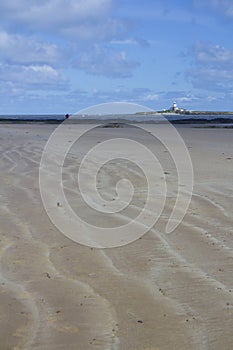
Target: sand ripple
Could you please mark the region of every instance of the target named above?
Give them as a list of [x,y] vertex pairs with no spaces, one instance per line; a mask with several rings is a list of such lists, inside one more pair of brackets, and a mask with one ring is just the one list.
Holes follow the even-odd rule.
[[[183,221],[172,234],[165,234],[166,219],[174,204],[175,192],[172,187],[174,169],[167,166],[169,193],[166,208],[157,225],[141,239],[129,245],[115,249],[97,250],[76,244],[61,234],[50,222],[42,206],[38,184],[38,169],[42,150],[53,126],[20,125],[2,126],[0,132],[2,139],[0,169],[1,173],[0,240],[0,349],[70,349],[87,350],[91,349],[110,350],[171,350],[207,350],[232,350],[233,338],[232,328],[233,316],[233,266],[232,213],[233,209],[232,166],[226,156],[232,137],[230,130],[212,130],[208,139],[208,130],[189,129],[181,130],[189,145],[194,165],[196,180],[191,205]],[[141,207],[145,182],[140,182],[143,174],[132,168],[129,172],[137,184],[136,198],[131,210],[114,219],[117,223],[126,220],[128,215],[135,215]],[[71,157],[66,164],[64,179],[66,190],[77,209],[85,216],[85,208],[75,202],[74,175],[75,166]],[[98,187],[104,196],[108,196],[112,189],[113,163],[100,176]],[[97,143],[103,133],[109,131],[102,129],[91,142]],[[126,170],[119,164],[117,177]],[[210,169],[207,160],[215,166]],[[215,132],[214,145],[212,139]]]

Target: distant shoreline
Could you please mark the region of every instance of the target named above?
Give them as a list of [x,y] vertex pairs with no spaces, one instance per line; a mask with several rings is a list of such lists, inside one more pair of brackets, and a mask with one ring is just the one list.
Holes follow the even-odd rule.
[[191,111],[187,110],[183,112],[177,111],[168,111],[164,110],[166,111],[156,111],[140,112],[134,113],[137,115],[141,114],[144,115],[156,114],[161,115],[179,115],[183,116],[188,115],[186,116],[193,115],[209,115],[207,116],[216,115],[233,115],[233,111]]
[[58,124],[62,123],[65,119],[60,120],[58,119],[38,119],[34,118],[30,119],[25,119],[7,118],[0,118],[0,123],[3,124],[39,124]]
[[69,119],[66,119],[64,115],[59,114],[41,115],[0,115],[0,124],[53,124],[58,125],[64,122],[78,124],[94,124],[109,125],[113,126],[119,124],[138,124],[143,123],[150,124],[169,122],[173,124],[184,124],[188,125],[194,124],[207,125],[226,124],[233,125],[233,112],[225,111],[185,111],[181,112],[179,111],[173,112],[168,110],[164,112],[149,111],[126,114],[107,114],[105,115],[71,114]]
[[[87,116],[87,118],[77,119],[72,119],[72,117],[68,120],[66,120],[66,123],[73,124],[98,124],[110,126],[114,127],[114,126],[126,124],[144,124],[142,123],[151,124],[157,124],[166,123],[166,117],[164,115],[165,120],[147,119],[134,120],[119,118],[98,119],[92,118]],[[217,118],[213,116],[211,119],[207,118],[191,118],[187,117],[186,119],[183,114],[181,119],[177,118],[178,119],[168,119],[167,121],[173,124],[198,125],[207,125],[211,126],[216,127],[217,124],[220,125],[228,124],[228,128],[233,126],[233,113],[232,118],[220,117],[219,113]],[[11,125],[16,124],[35,124],[39,125],[50,124],[58,125],[64,122],[66,119],[39,119],[35,118],[23,119],[0,118],[0,124],[7,124]],[[172,113],[171,117],[175,115]],[[209,113],[207,117],[210,117]]]

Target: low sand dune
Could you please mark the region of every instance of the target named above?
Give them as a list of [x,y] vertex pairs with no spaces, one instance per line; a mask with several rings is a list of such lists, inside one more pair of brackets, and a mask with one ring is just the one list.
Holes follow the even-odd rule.
[[[43,124],[2,124],[0,128],[1,151],[0,170],[0,314],[0,349],[24,349],[51,350],[64,349],[87,350],[91,349],[108,350],[233,350],[233,225],[232,221],[233,203],[233,129],[203,129],[179,126],[178,130],[187,144],[193,163],[195,180],[192,201],[184,219],[174,232],[166,234],[167,213],[171,212],[176,194],[176,175],[175,166],[162,146],[153,142],[149,135],[143,142],[155,147],[163,164],[168,187],[168,196],[164,212],[151,230],[140,239],[128,245],[109,249],[95,249],[77,244],[66,237],[50,222],[42,203],[39,187],[39,165],[44,146],[55,126]],[[87,147],[99,143],[108,136],[134,137],[142,142],[141,136],[132,127],[114,129],[108,128],[99,128],[70,152],[64,165],[64,185],[67,196],[78,214],[92,222],[99,221],[77,199],[78,191],[75,185],[75,172]],[[114,225],[118,220],[122,223],[127,216],[132,217],[141,208],[146,184],[142,174],[137,168],[118,161],[107,164],[99,174],[98,187],[106,199],[114,190],[114,176],[128,175],[134,179],[136,185],[135,196],[132,208],[127,208],[122,217],[112,217],[107,221],[100,220],[103,225]]]

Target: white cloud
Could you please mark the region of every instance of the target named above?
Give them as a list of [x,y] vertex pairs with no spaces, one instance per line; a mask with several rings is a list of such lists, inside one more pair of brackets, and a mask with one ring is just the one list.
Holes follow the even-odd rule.
[[200,7],[202,7],[204,6],[214,10],[219,11],[229,17],[233,17],[233,5],[232,0],[194,0],[194,3]]
[[138,41],[136,39],[130,38],[130,39],[114,40],[111,41],[111,44],[122,45],[138,45]]
[[12,0],[10,1],[4,1],[0,2],[0,17],[1,23],[5,24],[9,29],[13,30],[17,29],[19,31],[24,29],[29,30],[57,34],[59,33],[63,35],[68,36],[74,39],[95,40],[99,41],[108,38],[113,38],[119,33],[125,30],[124,23],[119,20],[114,19],[111,15],[113,4],[113,0],[48,0],[33,0],[29,2],[28,0]]
[[194,49],[194,53],[197,61],[202,64],[213,65],[229,65],[233,66],[233,51],[225,48],[219,45],[214,45],[198,42],[200,43],[197,43]]
[[115,37],[121,36],[121,33],[125,32],[126,30],[125,26],[119,21],[111,18],[105,18],[100,20],[99,18],[95,20],[85,20],[80,22],[70,23],[69,25],[62,27],[58,30],[64,37],[68,37],[72,40],[90,41],[99,42],[104,41],[108,41]]
[[182,96],[177,98],[177,101],[183,103],[181,102],[185,103],[188,102],[192,102],[196,100],[199,100],[199,98],[193,95],[185,95],[187,96]]
[[25,64],[40,63],[52,64],[59,65],[66,58],[63,52],[54,44],[40,42],[32,38],[28,38],[21,35],[10,34],[5,31],[0,31],[0,59],[9,63]]
[[139,45],[145,47],[151,46],[150,45],[149,41],[148,41],[144,39],[132,38],[127,38],[129,39],[125,39],[113,40],[112,39],[111,44],[118,45]]
[[159,95],[157,94],[149,94],[144,97],[144,101],[157,101],[159,99]]
[[26,65],[28,66],[20,65],[21,66],[16,65],[0,64],[0,73],[2,81],[5,81],[9,86],[9,84],[23,88],[27,87],[35,89],[45,89],[45,87],[49,88],[58,89],[65,86],[66,80],[62,74],[58,71],[52,67],[48,65]]
[[187,71],[187,77],[191,82],[194,88],[200,88],[205,90],[214,91],[220,92],[225,90],[226,93],[232,90],[233,86],[233,51],[229,49],[223,47],[219,45],[215,45],[202,43],[197,43],[196,46],[189,51],[188,56],[192,57],[193,63],[192,68]]
[[62,0],[31,0],[30,2],[27,0],[12,0],[10,1],[1,1],[0,6],[1,14],[14,20],[20,21],[23,23],[34,23],[35,25],[46,25],[46,27],[56,24],[59,25],[63,25],[72,22],[89,18],[97,18],[100,16],[106,15],[112,5],[112,0],[68,0],[70,1]]
[[[0,1],[0,62],[8,66],[9,74],[13,82],[23,72],[27,75],[39,76],[39,72],[32,72],[32,66],[49,66],[56,71],[59,68],[68,68],[74,62],[73,67],[94,75],[123,78],[130,77],[139,63],[127,58],[124,50],[110,50],[109,46],[102,49],[103,43],[110,43],[114,40],[122,40],[127,30],[127,21],[122,21],[112,16],[114,0],[33,0],[29,2],[25,0]],[[142,39],[130,39],[138,44],[145,46],[147,42]],[[50,42],[43,42],[43,39],[38,40],[38,34],[40,38],[46,37],[50,38]],[[62,46],[64,42],[64,37],[67,46],[65,50]],[[43,71],[43,80],[46,75]],[[51,80],[53,78],[50,71]]]
[[190,78],[192,83],[195,88],[201,88],[207,90],[219,91],[223,91],[227,92],[227,90],[232,90],[233,86],[233,69],[229,70],[214,68],[207,68],[203,68],[195,69],[191,70],[187,73],[189,78]]
[[75,67],[83,70],[90,74],[97,75],[105,76],[115,78],[122,78],[131,77],[133,70],[139,66],[138,62],[128,60],[125,51],[119,52],[114,52],[103,50],[100,46],[96,45],[90,51],[82,53],[75,63]]

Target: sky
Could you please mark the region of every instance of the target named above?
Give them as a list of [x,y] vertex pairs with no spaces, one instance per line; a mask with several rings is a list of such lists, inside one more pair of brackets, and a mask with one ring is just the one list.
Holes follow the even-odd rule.
[[58,114],[73,113],[96,104],[122,101],[140,104],[157,111],[168,108],[176,101],[179,107],[194,110],[233,110],[233,42],[232,38],[233,28],[233,0],[80,0],[1,0],[0,5],[0,114]]

